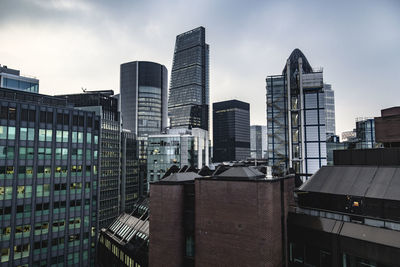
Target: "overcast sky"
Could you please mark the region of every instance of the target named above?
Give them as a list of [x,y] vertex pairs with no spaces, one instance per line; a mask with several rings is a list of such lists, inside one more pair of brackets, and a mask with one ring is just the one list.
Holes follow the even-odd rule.
[[165,65],[170,73],[176,35],[199,26],[204,26],[210,49],[210,89],[211,103],[234,98],[251,103],[251,124],[266,124],[265,79],[267,75],[280,74],[289,55],[294,48],[301,49],[313,67],[324,67],[324,82],[330,83],[335,91],[337,134],[355,128],[355,117],[378,116],[382,108],[400,105],[400,1],[366,1],[233,1],[203,0],[199,1],[177,0],[84,1],[80,0],[0,0],[0,64],[21,70],[21,73],[37,77],[40,81],[40,92],[46,94],[79,93],[83,87],[89,90],[112,89],[119,93],[119,67],[121,63],[138,60],[154,61]]

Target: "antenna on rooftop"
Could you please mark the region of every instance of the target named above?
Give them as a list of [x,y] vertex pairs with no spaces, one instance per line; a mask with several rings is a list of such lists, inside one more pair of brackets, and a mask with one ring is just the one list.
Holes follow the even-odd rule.
[[85,88],[81,87],[81,90],[85,93],[87,90],[87,88]]

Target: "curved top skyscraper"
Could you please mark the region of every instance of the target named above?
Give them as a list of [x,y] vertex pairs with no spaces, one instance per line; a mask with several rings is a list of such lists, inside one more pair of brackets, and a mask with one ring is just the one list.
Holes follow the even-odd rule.
[[276,75],[268,76],[266,80],[267,84],[267,123],[269,164],[275,167],[275,173],[284,172],[291,167],[305,180],[313,174],[322,166],[327,164],[327,154],[326,149],[327,129],[333,129],[328,131],[334,131],[334,112],[333,91],[324,84],[322,70],[317,70],[313,69],[305,56],[299,49],[295,49],[287,60],[282,75]]
[[169,97],[168,111],[170,119],[170,128],[201,128],[208,131],[209,125],[209,45],[205,43],[205,27],[199,27],[176,36],[176,40],[172,70]]
[[157,63],[144,61],[135,61],[121,64],[120,75],[120,86],[121,108],[123,119],[123,126],[139,136],[143,136],[153,134],[159,134],[167,125],[167,70],[165,66]]

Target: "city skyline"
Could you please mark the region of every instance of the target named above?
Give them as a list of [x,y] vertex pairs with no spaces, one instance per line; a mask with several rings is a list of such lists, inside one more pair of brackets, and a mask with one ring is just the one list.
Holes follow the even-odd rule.
[[[38,77],[42,94],[80,93],[83,86],[89,90],[108,89],[119,91],[119,64],[133,60],[153,61],[165,65],[170,73],[172,66],[172,55],[176,35],[199,26],[207,28],[207,41],[210,45],[210,103],[234,98],[251,103],[251,124],[265,125],[265,77],[271,73],[280,73],[283,68],[282,63],[296,46],[303,51],[315,67],[324,67],[324,82],[331,84],[336,96],[336,122],[337,134],[354,128],[355,117],[377,116],[383,107],[397,105],[396,100],[400,93],[396,91],[400,78],[396,73],[396,63],[400,58],[397,48],[400,43],[400,34],[398,30],[400,23],[400,3],[393,1],[374,3],[367,1],[356,1],[345,6],[311,1],[297,7],[288,3],[256,2],[251,5],[243,3],[225,8],[231,2],[221,1],[217,3],[205,1],[197,2],[188,5],[181,2],[164,3],[157,1],[142,3],[131,3],[124,1],[111,5],[106,2],[78,1],[3,1],[0,5],[0,28],[2,45],[0,49],[0,63]],[[363,102],[362,106],[354,105]]]

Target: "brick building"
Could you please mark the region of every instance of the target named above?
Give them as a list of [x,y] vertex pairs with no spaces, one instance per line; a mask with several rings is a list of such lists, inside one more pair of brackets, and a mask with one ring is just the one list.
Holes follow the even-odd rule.
[[294,176],[267,179],[265,174],[254,167],[242,167],[231,167],[218,175],[203,177],[194,172],[175,173],[150,186],[150,221],[149,266],[283,266],[285,261],[286,218],[289,204],[293,202],[292,193],[294,186]]

